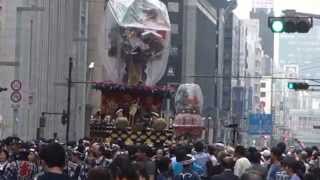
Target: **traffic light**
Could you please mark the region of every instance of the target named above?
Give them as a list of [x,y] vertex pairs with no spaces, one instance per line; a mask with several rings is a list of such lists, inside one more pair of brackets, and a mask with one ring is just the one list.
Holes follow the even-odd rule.
[[46,118],[44,114],[45,113],[41,113],[39,126],[42,128],[46,126]]
[[315,125],[314,124],[313,129],[320,129],[320,126],[319,125]]
[[268,20],[268,25],[272,32],[275,33],[296,33],[294,32],[301,33],[308,33],[309,31],[313,26],[313,18],[311,17],[288,17],[284,16],[282,17],[269,17]]
[[7,88],[4,88],[0,87],[0,92],[5,91],[7,91]]
[[68,116],[65,110],[63,110],[61,120],[61,122],[64,126],[66,124],[68,120]]
[[294,82],[289,82],[288,85],[288,89],[292,89],[297,91],[298,90],[305,90],[309,89],[310,85],[308,83]]

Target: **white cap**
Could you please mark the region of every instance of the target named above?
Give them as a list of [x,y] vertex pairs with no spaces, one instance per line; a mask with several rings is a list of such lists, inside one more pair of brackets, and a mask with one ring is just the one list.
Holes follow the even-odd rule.
[[155,112],[152,112],[151,115],[155,117],[159,117],[159,114]]
[[121,108],[117,110],[116,113],[116,114],[120,114],[118,113],[123,112],[123,109]]
[[265,157],[270,157],[271,156],[271,152],[268,150],[263,150],[265,151],[261,152],[261,155]]

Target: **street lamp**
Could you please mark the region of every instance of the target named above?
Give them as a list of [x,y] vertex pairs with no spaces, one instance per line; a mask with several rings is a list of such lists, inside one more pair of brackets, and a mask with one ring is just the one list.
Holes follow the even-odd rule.
[[91,62],[88,67],[90,70],[94,69],[95,65],[95,63],[93,62]]

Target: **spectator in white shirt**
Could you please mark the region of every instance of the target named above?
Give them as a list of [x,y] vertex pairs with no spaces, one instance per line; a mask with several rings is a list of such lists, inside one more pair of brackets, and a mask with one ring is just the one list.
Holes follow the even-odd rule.
[[247,169],[251,167],[251,164],[249,160],[245,157],[246,153],[246,149],[242,146],[237,146],[235,149],[235,159],[236,161],[234,170],[234,174],[239,177],[240,177],[244,174]]

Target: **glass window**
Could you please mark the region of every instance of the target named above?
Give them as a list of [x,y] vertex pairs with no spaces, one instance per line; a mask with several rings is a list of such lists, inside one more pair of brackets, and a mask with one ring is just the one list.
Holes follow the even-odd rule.
[[170,49],[170,55],[173,56],[177,56],[178,54],[178,50],[180,50],[176,47],[173,47],[173,45]]
[[168,69],[167,76],[174,76],[177,74],[175,72],[175,68],[173,67],[169,67]]
[[179,25],[177,24],[171,24],[171,30],[172,34],[179,34]]
[[168,2],[168,11],[171,12],[178,13],[179,11],[179,2]]

